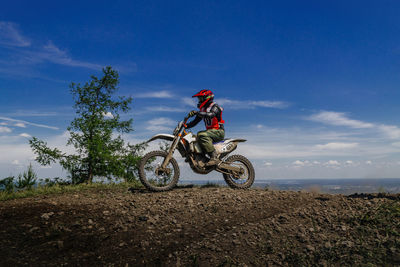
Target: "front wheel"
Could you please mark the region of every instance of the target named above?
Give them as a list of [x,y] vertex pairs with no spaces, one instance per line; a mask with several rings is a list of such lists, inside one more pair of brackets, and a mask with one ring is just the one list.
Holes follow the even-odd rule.
[[239,189],[246,189],[252,186],[254,182],[255,177],[255,173],[254,168],[251,162],[245,157],[241,155],[233,155],[228,157],[224,162],[228,164],[237,167],[241,170],[239,174],[223,174],[224,179],[228,185],[232,188]]
[[171,189],[176,186],[179,178],[180,172],[179,167],[175,159],[171,158],[166,168],[162,168],[162,163],[169,153],[162,151],[153,151],[146,154],[141,160],[139,164],[139,178],[142,183],[148,190],[157,192],[166,191]]

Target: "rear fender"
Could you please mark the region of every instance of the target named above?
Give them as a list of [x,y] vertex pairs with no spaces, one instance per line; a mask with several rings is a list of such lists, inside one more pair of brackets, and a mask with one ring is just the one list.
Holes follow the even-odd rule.
[[248,141],[245,139],[230,139],[229,141],[237,143],[244,142]]
[[247,141],[244,139],[226,139],[222,144],[222,142],[215,145],[215,147],[217,151],[218,154],[220,154],[220,158],[222,158],[229,154],[235,150],[236,150],[238,143]]
[[168,141],[173,141],[175,137],[176,136],[169,134],[158,134],[154,136],[147,141],[147,143],[148,143],[155,140],[160,139]]

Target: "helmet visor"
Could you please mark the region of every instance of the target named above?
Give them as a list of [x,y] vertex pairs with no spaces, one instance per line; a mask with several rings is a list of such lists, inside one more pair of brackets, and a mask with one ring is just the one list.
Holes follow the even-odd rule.
[[203,103],[206,99],[206,97],[204,96],[198,96],[197,99],[198,97],[198,102],[201,103]]

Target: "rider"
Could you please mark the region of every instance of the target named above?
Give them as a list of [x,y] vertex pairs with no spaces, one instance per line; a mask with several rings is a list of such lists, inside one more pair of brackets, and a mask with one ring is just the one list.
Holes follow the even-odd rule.
[[191,97],[198,97],[198,105],[199,111],[192,110],[188,115],[188,117],[196,116],[195,119],[188,123],[187,124],[187,128],[191,128],[195,126],[203,119],[205,123],[206,129],[205,131],[200,131],[197,135],[198,141],[203,150],[209,155],[210,159],[206,165],[211,166],[218,164],[220,161],[217,154],[212,142],[218,142],[223,140],[225,135],[224,127],[222,118],[222,114],[223,108],[214,102],[213,103],[214,95],[210,90],[204,89]]

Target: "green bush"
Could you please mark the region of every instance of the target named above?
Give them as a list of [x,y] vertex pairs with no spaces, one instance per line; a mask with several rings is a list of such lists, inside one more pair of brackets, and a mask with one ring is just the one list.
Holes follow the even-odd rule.
[[10,193],[14,191],[14,176],[10,176],[10,177],[5,178],[1,180],[0,181],[0,188],[3,188],[0,190]]
[[42,186],[46,186],[50,187],[58,185],[68,185],[72,184],[72,182],[64,180],[59,177],[54,177],[56,178],[50,178],[40,179],[40,185]]
[[32,187],[32,186],[36,184],[37,176],[37,175],[34,171],[32,166],[31,163],[28,167],[27,172],[26,170],[23,174],[19,174],[18,176],[18,179],[16,184],[16,188],[21,189],[26,189],[30,190]]

